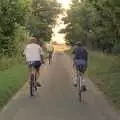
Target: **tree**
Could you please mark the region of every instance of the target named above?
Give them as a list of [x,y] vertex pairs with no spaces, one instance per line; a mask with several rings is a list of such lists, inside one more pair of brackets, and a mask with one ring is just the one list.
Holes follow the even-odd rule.
[[14,36],[15,30],[19,27],[17,26],[22,26],[26,24],[26,19],[28,14],[26,13],[29,13],[30,5],[30,1],[28,0],[0,0],[0,53],[7,55],[11,55],[11,53],[15,52],[16,45],[15,47],[14,42],[15,39]]
[[93,48],[98,48],[104,51],[106,49],[109,51],[107,52],[112,52],[112,50],[116,44],[120,43],[120,39],[119,41],[120,35],[120,2],[117,0],[83,0],[80,2],[77,0],[73,0],[73,2],[71,6],[71,9],[67,11],[67,16],[68,17],[64,18],[64,22],[67,23],[67,27],[64,31],[66,32],[66,38],[68,43],[72,44],[77,41],[79,40],[83,41],[84,44]]
[[32,35],[38,38],[40,37],[41,38],[44,40],[50,40],[50,39],[52,32],[52,27],[55,22],[55,18],[60,11],[60,7],[59,4],[57,4],[56,0],[0,0],[0,54],[10,56],[18,54],[19,48],[23,44],[27,38],[25,38],[29,35]]
[[60,7],[58,3],[54,0],[34,0],[32,6],[32,15],[30,17],[28,25],[28,29],[30,30],[30,34],[38,38],[41,38],[42,40],[49,41],[51,38],[52,32],[52,28],[55,22],[56,22],[55,19],[59,13],[60,11]]

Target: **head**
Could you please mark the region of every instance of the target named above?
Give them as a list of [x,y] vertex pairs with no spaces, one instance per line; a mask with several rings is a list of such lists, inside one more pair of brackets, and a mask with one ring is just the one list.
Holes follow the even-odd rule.
[[81,41],[77,41],[76,44],[78,47],[82,47],[82,45]]
[[31,37],[29,43],[37,43],[37,39],[35,37]]

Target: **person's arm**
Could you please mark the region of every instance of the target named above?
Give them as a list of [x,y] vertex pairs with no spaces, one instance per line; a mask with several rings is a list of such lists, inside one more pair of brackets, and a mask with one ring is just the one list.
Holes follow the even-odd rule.
[[72,54],[72,55],[73,61],[75,56],[76,47],[73,47]]
[[25,56],[26,56],[26,48],[27,50],[26,46],[23,50],[22,55]]
[[73,54],[75,54],[75,48],[73,48],[72,53]]
[[73,64],[73,68],[75,65],[75,54],[76,48],[74,47],[72,51],[72,56],[73,62],[72,60]]
[[40,55],[42,64],[44,64],[44,53],[42,47],[40,47]]
[[86,49],[84,49],[85,51],[85,60],[88,61],[88,53]]

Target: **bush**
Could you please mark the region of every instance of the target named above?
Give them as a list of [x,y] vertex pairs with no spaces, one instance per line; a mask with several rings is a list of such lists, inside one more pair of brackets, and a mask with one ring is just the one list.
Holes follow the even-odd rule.
[[119,54],[120,52],[120,43],[118,44],[117,44],[113,47],[112,52],[115,54]]
[[116,56],[113,61],[111,66],[110,70],[112,73],[119,72],[120,74],[120,56]]

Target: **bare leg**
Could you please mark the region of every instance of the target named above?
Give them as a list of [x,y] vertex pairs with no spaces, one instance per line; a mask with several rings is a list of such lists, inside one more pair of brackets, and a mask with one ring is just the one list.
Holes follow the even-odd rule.
[[40,87],[42,86],[37,82],[38,78],[39,80],[40,70],[38,69],[36,69],[36,77],[37,86]]
[[86,86],[84,82],[84,73],[81,73],[82,86],[82,90],[84,93],[87,89]]
[[78,80],[77,81],[78,76],[77,78],[78,73],[76,72],[78,72],[75,65],[74,66],[74,85],[76,88]]
[[81,71],[81,79],[83,83],[84,75]]
[[38,69],[40,68],[36,69],[36,80],[40,79],[39,78],[40,73],[40,69]]

